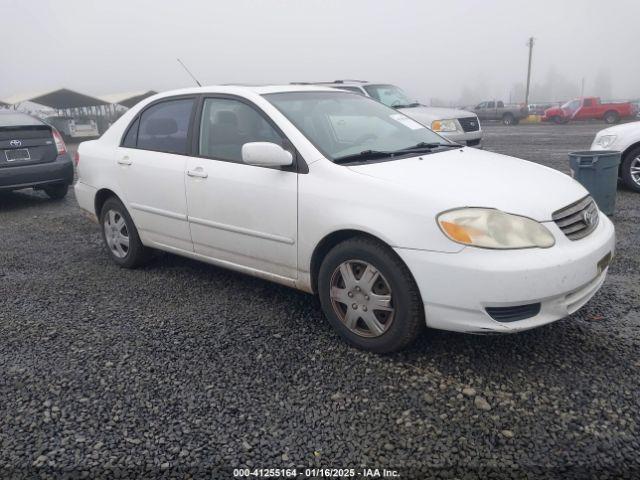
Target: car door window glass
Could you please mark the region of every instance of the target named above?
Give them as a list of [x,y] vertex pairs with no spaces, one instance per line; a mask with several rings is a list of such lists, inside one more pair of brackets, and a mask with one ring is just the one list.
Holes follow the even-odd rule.
[[199,149],[199,155],[216,159],[225,160],[242,163],[242,147],[245,143],[256,142],[268,142],[283,145],[282,137],[265,119],[258,111],[245,103],[237,100],[227,99],[210,98],[204,100],[200,130]]
[[131,125],[128,130],[123,140],[122,145],[123,147],[132,148],[136,148],[138,131],[139,123],[139,116]]
[[151,106],[142,113],[138,130],[137,148],[170,153],[187,154],[189,124],[194,103],[193,98],[167,101]]
[[488,102],[487,107],[488,108],[495,108],[495,102],[491,101],[492,102]]
[[498,101],[497,103],[497,107],[499,108],[503,108],[504,106],[504,105],[503,101]]

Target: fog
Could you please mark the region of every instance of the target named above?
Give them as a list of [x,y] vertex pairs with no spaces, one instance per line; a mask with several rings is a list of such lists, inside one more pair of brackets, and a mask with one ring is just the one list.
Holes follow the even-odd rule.
[[194,84],[175,59],[180,56],[203,84],[233,83],[281,83],[356,78],[399,84],[424,103],[445,104],[467,104],[488,98],[522,100],[526,75],[528,37],[534,36],[531,101],[560,100],[580,94],[584,78],[584,94],[616,99],[640,97],[640,43],[637,39],[640,4],[637,0],[554,0],[433,1],[241,0],[198,1],[66,0],[0,0],[0,16],[3,20],[0,55],[0,99],[19,93],[66,87],[94,95],[150,89],[165,90]]

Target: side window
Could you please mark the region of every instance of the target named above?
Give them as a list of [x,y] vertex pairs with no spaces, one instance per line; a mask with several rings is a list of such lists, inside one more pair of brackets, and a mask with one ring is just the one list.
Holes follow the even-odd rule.
[[502,101],[498,101],[497,103],[497,107],[500,108],[504,108],[504,102]]
[[592,107],[593,105],[593,100],[591,99],[584,99],[583,106],[586,107]]
[[495,108],[495,102],[493,101],[491,101],[487,103],[487,108]]
[[283,140],[279,133],[272,127],[258,111],[245,103],[237,100],[227,99],[209,98],[204,101],[200,128],[199,153],[202,156],[242,163],[242,147],[245,143],[256,142],[269,142],[282,145]]
[[181,154],[186,154],[189,123],[194,103],[193,99],[181,99],[179,100],[169,100],[152,106],[145,110],[141,116],[137,141],[137,148],[162,152]]
[[138,130],[139,124],[139,116],[130,126],[122,142],[123,147],[131,148],[135,148],[137,143]]

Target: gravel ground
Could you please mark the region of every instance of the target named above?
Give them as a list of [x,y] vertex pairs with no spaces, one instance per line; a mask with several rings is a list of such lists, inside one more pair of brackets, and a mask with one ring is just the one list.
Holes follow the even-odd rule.
[[[640,474],[640,289],[640,196],[620,189],[615,216],[619,247],[607,282],[594,299],[577,314],[545,327],[511,336],[473,336],[429,330],[414,347],[396,355],[380,356],[355,350],[342,343],[323,319],[314,297],[270,283],[170,255],[161,255],[147,267],[134,271],[120,270],[106,257],[97,227],[80,216],[72,194],[59,203],[48,200],[42,193],[0,194],[0,477],[130,477],[231,478],[233,468],[335,467],[396,469],[402,478],[637,478]],[[587,148],[600,124],[552,126],[486,126],[486,149],[533,160],[567,172],[567,152]]]

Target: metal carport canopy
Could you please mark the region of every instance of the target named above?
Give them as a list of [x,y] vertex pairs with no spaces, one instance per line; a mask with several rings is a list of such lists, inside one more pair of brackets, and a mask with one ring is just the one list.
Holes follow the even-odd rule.
[[132,107],[142,100],[156,94],[157,92],[153,90],[147,91],[130,92],[122,93],[118,93],[103,95],[99,98],[111,104],[117,104],[128,108]]
[[26,98],[19,98],[5,99],[5,101],[14,104],[24,102],[30,102],[56,109],[62,109],[88,107],[107,105],[109,104],[101,99],[63,88],[50,92]]

